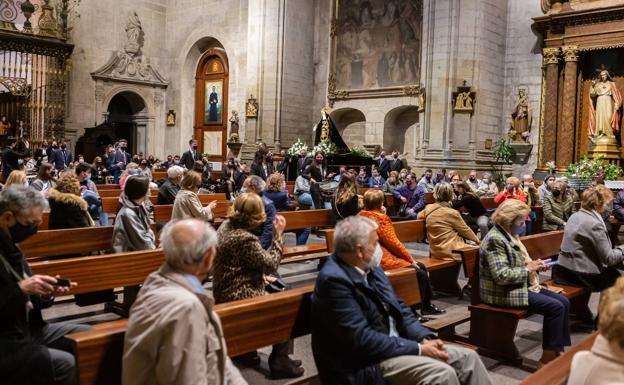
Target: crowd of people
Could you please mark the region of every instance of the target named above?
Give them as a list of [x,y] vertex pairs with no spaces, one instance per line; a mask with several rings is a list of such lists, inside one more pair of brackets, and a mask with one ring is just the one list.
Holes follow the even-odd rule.
[[[541,286],[538,273],[551,269],[543,260],[533,260],[519,238],[537,228],[536,206],[543,207],[543,231],[564,230],[558,263],[551,270],[555,282],[607,293],[600,302],[599,348],[615,356],[622,347],[623,280],[618,269],[624,260],[624,246],[613,239],[609,217],[624,218],[624,192],[617,196],[598,182],[579,196],[563,178],[548,177],[537,187],[530,175],[508,177],[500,191],[491,174],[470,171],[465,178],[457,171],[426,170],[420,176],[394,153],[387,160],[383,151],[368,175],[366,167],[357,170],[342,166],[332,171],[323,152],[290,157],[283,151],[277,163],[265,145],[260,144],[250,168],[232,158],[225,163],[219,186],[232,202],[226,220],[214,231],[216,201],[203,205],[198,194],[210,191],[211,172],[193,139],[182,156],[170,156],[162,163],[152,156],[129,155],[126,140],[121,140],[90,164],[72,154],[63,141],[45,142],[32,154],[12,140],[2,154],[2,171],[6,181],[0,193],[0,326],[0,377],[11,383],[76,384],[75,360],[63,335],[89,329],[88,325],[46,323],[40,311],[70,289],[59,285],[59,277],[33,275],[18,244],[36,233],[44,212],[49,211],[50,230],[108,225],[108,213],[104,212],[97,186],[110,176],[121,189],[111,242],[115,253],[162,248],[166,262],[139,287],[124,288],[124,303],[130,306],[123,359],[123,384],[166,383],[247,383],[227,356],[221,325],[213,304],[252,298],[287,289],[278,271],[283,252],[286,221],[279,213],[296,207],[300,210],[330,208],[335,217],[334,253],[320,268],[312,300],[312,351],[323,384],[408,383],[491,384],[487,371],[475,351],[444,343],[421,324],[430,316],[446,312],[432,302],[433,292],[426,267],[407,250],[396,234],[385,204],[390,194],[398,204],[396,215],[425,221],[429,251],[433,258],[458,259],[451,251],[470,244],[480,246],[479,288],[480,298],[489,305],[524,308],[544,316],[542,365],[554,359],[571,344],[569,328],[570,302],[554,288]],[[416,275],[422,299],[419,308],[409,308],[397,298],[384,271],[410,267]],[[296,378],[305,374],[300,360],[291,357],[293,341],[274,345],[268,362],[272,378]],[[157,203],[173,205],[171,220],[156,235],[150,193],[158,189]],[[75,296],[79,306],[113,300],[113,290]],[[258,366],[261,357],[255,351],[233,359],[240,364]],[[296,245],[305,245],[313,229],[297,229]],[[480,198],[494,198],[496,210],[486,210]],[[153,180],[153,169],[167,170],[167,179]],[[295,179],[294,194],[288,193],[286,181]],[[425,193],[433,193],[434,203],[426,204]],[[607,365],[598,353],[593,365]],[[594,318],[586,321],[590,328],[596,326]],[[25,167],[34,160],[36,170]]]

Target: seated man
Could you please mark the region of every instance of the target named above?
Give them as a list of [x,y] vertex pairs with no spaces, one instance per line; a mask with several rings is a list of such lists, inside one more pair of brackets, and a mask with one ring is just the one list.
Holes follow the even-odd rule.
[[417,176],[413,173],[408,173],[405,178],[405,184],[395,189],[393,193],[393,196],[401,201],[401,207],[399,211],[399,215],[414,219],[417,217],[418,212],[422,210],[425,206],[425,191],[423,187],[417,185],[418,183]]
[[180,184],[182,179],[184,175],[184,170],[182,167],[173,165],[167,169],[167,180],[160,186],[157,200],[157,204],[160,205],[173,204],[175,200],[176,195],[180,190]]
[[318,276],[312,299],[312,314],[323,315],[312,319],[312,349],[322,384],[403,384],[491,384],[487,371],[475,352],[458,346],[446,345],[418,322],[409,307],[397,298],[387,277],[379,266],[382,254],[379,244],[375,223],[365,217],[353,216],[340,221],[335,229],[334,242],[336,253],[328,259]]
[[146,279],[130,312],[124,345],[122,380],[123,385],[142,384],[217,384],[240,385],[247,383],[227,356],[226,345],[218,316],[213,310],[214,300],[210,291],[205,290],[201,283],[209,275],[216,252],[217,234],[206,221],[187,219],[170,223],[162,230],[161,243],[165,257],[165,262],[158,271],[153,273]]
[[41,275],[32,275],[23,255],[17,244],[35,234],[38,226],[42,221],[42,213],[48,206],[44,197],[37,191],[19,186],[12,186],[0,192],[0,299],[0,369],[0,382],[4,384],[77,384],[75,362],[69,342],[63,337],[67,334],[90,329],[85,325],[68,325],[47,323],[42,319],[41,309],[52,304],[54,296],[68,295],[69,287],[58,286],[56,277]]

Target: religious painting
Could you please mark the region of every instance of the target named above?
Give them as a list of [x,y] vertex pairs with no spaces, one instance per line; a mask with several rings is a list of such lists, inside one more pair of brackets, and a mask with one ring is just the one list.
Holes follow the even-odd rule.
[[329,86],[346,97],[360,91],[383,90],[411,85],[419,84],[422,26],[423,0],[334,0],[334,17],[332,23],[332,78]]
[[222,97],[223,93],[223,79],[217,80],[205,80],[205,97],[204,120],[205,125],[222,125],[223,103]]
[[223,136],[223,131],[204,131],[203,141],[204,149],[204,154],[207,154],[208,157],[219,157],[223,156],[222,146]]

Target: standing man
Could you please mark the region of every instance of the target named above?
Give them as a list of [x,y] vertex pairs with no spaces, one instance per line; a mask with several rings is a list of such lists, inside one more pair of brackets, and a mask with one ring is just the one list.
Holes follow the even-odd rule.
[[53,149],[48,163],[52,163],[57,170],[57,171],[61,171],[68,167],[73,161],[73,156],[71,152],[67,147],[66,143],[62,139],[61,143],[60,148]]
[[390,170],[390,161],[386,158],[386,154],[384,150],[381,151],[378,161],[377,159],[376,161],[376,165],[379,172],[381,176],[384,180],[388,180],[388,173]]
[[198,150],[198,145],[196,140],[192,139],[189,142],[189,150],[183,153],[181,160],[181,165],[188,170],[193,170],[196,161],[202,161],[202,154]]
[[352,216],[339,222],[335,229],[334,241],[335,253],[327,261],[318,275],[314,292],[311,297],[312,313],[323,316],[312,317],[312,350],[322,384],[358,385],[362,384],[387,385],[430,384],[473,385],[490,385],[491,381],[482,362],[474,351],[455,345],[447,345],[432,332],[420,324],[409,307],[398,298],[384,272],[379,266],[383,252],[378,242],[377,225],[366,217]]
[[307,157],[307,150],[305,149],[301,149],[299,153],[299,156],[297,160],[297,176],[300,176],[308,166],[312,163],[312,159],[309,157]]
[[118,143],[117,150],[113,153],[112,158],[112,167],[110,167],[111,172],[114,178],[114,183],[117,184],[119,183],[119,179],[123,170],[124,170],[131,159],[131,155],[126,151],[127,147],[127,142],[125,139],[121,139]]
[[18,140],[14,137],[9,137],[6,141],[7,145],[5,149],[3,150],[1,155],[2,161],[2,174],[4,181],[13,170],[19,170],[23,161],[22,159],[28,154],[17,152],[15,149]]
[[395,171],[400,172],[403,167],[403,163],[401,159],[400,160],[399,155],[397,151],[393,151],[392,156],[392,160],[390,160],[389,171]]

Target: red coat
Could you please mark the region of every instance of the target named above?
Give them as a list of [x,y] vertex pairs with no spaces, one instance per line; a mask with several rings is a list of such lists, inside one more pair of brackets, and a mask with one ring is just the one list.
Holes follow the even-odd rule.
[[391,220],[389,216],[378,210],[371,211],[367,210],[362,210],[358,215],[366,217],[377,223],[378,227],[377,232],[379,239],[379,243],[382,249],[383,253],[381,264],[382,269],[386,271],[408,266],[414,264],[414,259],[402,243],[397,237]]

